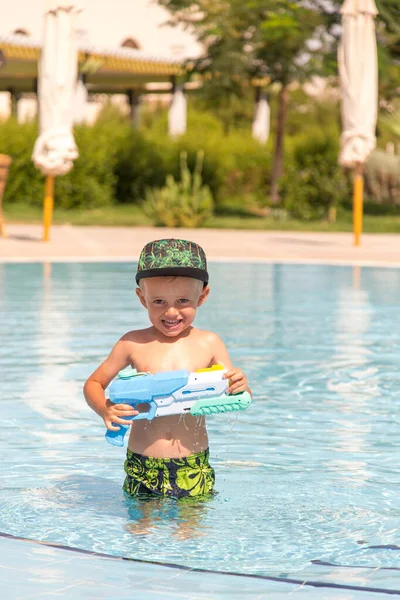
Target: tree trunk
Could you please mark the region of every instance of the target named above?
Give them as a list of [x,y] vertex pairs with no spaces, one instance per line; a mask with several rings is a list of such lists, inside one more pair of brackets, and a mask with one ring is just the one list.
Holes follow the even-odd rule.
[[278,96],[279,102],[277,121],[277,127],[275,147],[271,177],[270,199],[272,204],[278,204],[279,202],[278,180],[282,176],[283,172],[284,144],[284,136],[287,112],[288,94],[288,84],[283,82]]

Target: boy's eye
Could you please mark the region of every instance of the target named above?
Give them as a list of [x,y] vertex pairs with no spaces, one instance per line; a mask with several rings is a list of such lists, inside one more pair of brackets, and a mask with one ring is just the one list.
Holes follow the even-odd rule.
[[155,301],[154,299],[154,304],[160,305],[163,304],[164,301],[160,299],[156,299]]
[[181,304],[184,304],[189,302],[189,300],[184,298],[180,299],[177,301]]

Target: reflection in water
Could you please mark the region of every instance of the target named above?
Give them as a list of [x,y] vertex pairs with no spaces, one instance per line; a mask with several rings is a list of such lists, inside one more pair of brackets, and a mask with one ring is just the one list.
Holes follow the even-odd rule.
[[52,263],[48,261],[45,261],[42,266],[43,266],[43,286],[45,298],[51,291],[51,281]]
[[209,527],[202,525],[202,519],[207,513],[207,502],[212,502],[212,497],[206,500],[192,499],[184,499],[177,501],[163,498],[133,499],[128,498],[127,501],[130,505],[128,509],[130,520],[125,526],[125,530],[135,535],[148,535],[156,531],[160,524],[167,519],[174,527],[172,534],[176,539],[186,540],[195,538],[205,536]]
[[74,356],[69,347],[70,324],[66,310],[68,306],[68,288],[58,289],[52,277],[52,264],[46,261],[42,266],[42,296],[39,302],[36,318],[38,325],[37,360],[41,366],[36,373],[29,377],[27,388],[20,398],[34,411],[38,412],[44,419],[40,428],[32,428],[30,433],[51,446],[57,443],[70,443],[80,439],[79,433],[71,420],[75,413],[79,412],[81,405],[77,391],[78,385],[68,380],[69,365],[73,362]]
[[372,310],[369,300],[367,290],[360,289],[361,269],[355,266],[356,274],[353,273],[353,287],[344,288],[340,292],[335,328],[336,350],[333,360],[334,363],[338,361],[345,365],[328,383],[328,390],[335,392],[341,400],[337,405],[339,412],[331,427],[335,451],[340,453],[341,457],[330,460],[329,464],[341,472],[351,472],[357,475],[357,482],[365,481],[369,475],[365,460],[357,460],[357,456],[365,450],[367,445],[366,439],[371,430],[370,422],[365,419],[359,419],[365,409],[380,393],[376,367],[370,366],[369,361],[371,352],[367,345],[368,333],[372,316]]
[[353,288],[354,290],[358,290],[360,289],[361,281],[361,267],[358,265],[354,266],[352,270],[353,274]]

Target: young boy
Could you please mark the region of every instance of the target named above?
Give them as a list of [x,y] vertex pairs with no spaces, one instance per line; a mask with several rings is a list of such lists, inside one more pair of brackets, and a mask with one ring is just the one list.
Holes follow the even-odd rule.
[[[215,333],[194,328],[192,324],[198,307],[204,303],[210,291],[205,253],[201,247],[193,242],[175,239],[164,239],[148,243],[141,252],[136,277],[138,287],[136,291],[140,301],[147,310],[152,325],[145,329],[128,332],[116,343],[109,356],[94,372],[85,383],[84,392],[88,404],[104,421],[108,430],[118,430],[118,424],[126,424],[124,417],[138,414],[131,406],[124,404],[113,404],[105,397],[105,389],[120,370],[130,365],[138,371],[153,373],[184,369],[191,372],[217,364],[222,364],[227,370],[225,377],[229,379],[228,393],[233,394],[249,390],[246,377],[241,370],[233,367],[225,345]],[[144,420],[132,421],[125,465],[126,477],[123,488],[131,496],[146,494],[170,496],[176,498],[211,494],[215,479],[214,471],[209,464],[208,439],[204,417],[195,417],[189,414],[155,418],[151,421]]]

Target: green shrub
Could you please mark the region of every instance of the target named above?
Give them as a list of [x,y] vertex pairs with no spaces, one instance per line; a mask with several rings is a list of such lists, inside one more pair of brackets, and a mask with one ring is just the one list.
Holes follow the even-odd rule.
[[180,176],[180,157],[182,152],[186,152],[189,170],[194,171],[198,150],[204,150],[206,157],[203,166],[202,176],[204,183],[210,187],[214,196],[217,196],[222,187],[223,177],[221,170],[221,156],[211,150],[210,136],[216,137],[219,141],[222,136],[220,123],[209,114],[200,113],[192,108],[188,112],[188,133],[178,138],[171,139],[167,134],[167,111],[164,105],[160,110],[156,109],[151,112],[148,107],[143,111],[145,126],[140,132],[128,127],[117,162],[115,171],[117,178],[116,198],[118,203],[140,203],[144,199],[147,188],[163,186],[169,173],[177,180]]
[[269,145],[264,146],[252,139],[249,132],[248,136],[235,134],[228,138],[224,151],[231,154],[231,159],[224,173],[221,195],[228,198],[238,195],[238,191],[244,197],[254,196],[260,206],[266,206],[268,203],[272,162],[272,152]]
[[[66,209],[76,207],[89,208],[108,205],[114,201],[116,183],[115,168],[116,158],[120,150],[121,140],[124,128],[113,123],[100,120],[92,127],[83,124],[75,128],[74,133],[80,156],[74,163],[74,167],[67,175],[55,178],[55,205]],[[10,155],[13,159],[5,192],[4,202],[21,202],[38,206],[42,206],[44,191],[44,177],[35,167],[31,158],[34,144],[38,134],[37,124],[33,123],[18,124],[13,118],[0,123],[0,145],[2,152]]]
[[165,152],[158,142],[147,139],[142,133],[135,130],[130,126],[126,128],[117,159],[115,167],[115,175],[117,180],[116,189],[116,201],[119,203],[139,203],[143,200],[147,187],[152,186],[161,186],[165,181],[168,170],[166,156]]
[[328,217],[329,213],[348,197],[349,191],[347,178],[338,163],[339,144],[337,136],[319,132],[313,135],[297,139],[292,151],[292,155],[289,159],[285,176],[281,182],[281,188],[283,200],[283,207],[289,211],[290,215],[296,218],[307,220],[314,220]]
[[189,169],[193,170],[199,149],[203,151],[205,156],[203,170],[203,182],[210,187],[214,198],[216,211],[220,212],[223,204],[231,198],[241,196],[257,196],[261,204],[266,204],[270,178],[271,152],[250,137],[250,132],[246,135],[235,132],[226,137],[218,134],[209,134],[205,130],[202,135],[189,132],[174,143],[173,147],[169,141],[170,151],[168,165],[168,170],[177,178],[178,172],[179,157],[182,151],[187,152]]
[[[200,135],[203,139],[207,135],[223,135],[222,125],[220,120],[209,111],[199,108],[199,102],[189,97],[187,100],[188,104],[187,109],[187,130],[189,134],[193,134],[196,137]],[[168,112],[166,107],[161,105],[152,110],[144,108],[142,112],[143,116],[142,122],[145,133],[150,135],[153,139],[161,139],[165,138],[168,130]]]
[[143,205],[144,212],[153,220],[154,224],[158,226],[181,227],[198,227],[203,224],[205,220],[211,216],[213,211],[213,199],[209,187],[203,184],[201,175],[203,160],[203,154],[199,152],[197,158],[193,174],[188,167],[186,153],[182,152],[180,159],[180,181],[176,181],[172,175],[167,175],[166,184],[163,188],[155,188],[146,190],[146,199]]
[[246,131],[232,130],[229,135],[224,135],[221,121],[209,111],[201,110],[197,107],[203,103],[189,100],[187,133],[179,138],[171,140],[166,134],[167,128],[167,114],[165,109],[155,113],[154,120],[149,126],[145,137],[158,147],[164,157],[164,167],[166,172],[163,176],[164,182],[166,173],[171,173],[175,178],[179,177],[179,159],[181,152],[187,152],[189,169],[194,170],[197,152],[202,149],[205,156],[202,175],[204,183],[210,187],[215,201],[216,212],[224,211],[223,207],[230,198],[241,196],[254,196],[262,205],[267,202],[270,177],[270,169],[272,161],[271,144],[263,146],[251,138],[251,120]]
[[[336,98],[322,97],[321,98],[308,96],[304,89],[300,88],[290,91],[289,104],[290,109],[287,115],[286,134],[288,138],[303,137],[306,128],[315,131],[327,130],[336,137],[340,134],[341,125],[340,108],[340,104]],[[272,117],[275,122],[277,103],[276,101],[271,103],[272,113]]]
[[366,164],[365,171],[365,186],[366,196],[380,204],[384,203],[391,204],[400,204],[400,160],[399,156],[391,155],[381,150],[375,150],[370,156]]
[[[106,105],[94,126],[82,125],[75,127],[74,132],[80,155],[69,174],[55,179],[55,205],[66,209],[77,207],[87,208],[105,206],[113,202],[141,204],[148,187],[163,187],[168,173],[178,180],[180,176],[180,157],[182,152],[186,152],[189,171],[194,171],[198,151],[204,152],[205,157],[202,172],[203,183],[209,187],[215,201],[216,212],[224,213],[231,200],[237,204],[240,197],[245,205],[251,198],[251,204],[265,205],[267,201],[271,160],[271,150],[260,145],[251,138],[250,129],[247,133],[234,131],[228,136],[223,135],[220,121],[209,114],[189,107],[187,134],[177,139],[170,139],[167,134],[167,110],[156,112],[152,126],[139,132],[134,129],[127,118],[122,116],[113,106]],[[32,205],[41,206],[43,202],[44,186],[44,177],[34,166],[31,159],[33,147],[38,134],[36,123],[19,124],[14,118],[0,123],[0,147],[2,151],[11,155],[13,160],[5,195],[4,202],[25,202]]]
[[32,122],[20,124],[13,118],[0,122],[0,144],[1,152],[12,156],[12,162],[8,176],[4,197],[4,204],[11,202],[20,202],[33,205],[41,205],[43,202],[43,194],[44,192],[43,177],[35,167],[31,159],[34,144],[38,134],[37,124]]
[[115,167],[121,144],[121,140],[124,129],[112,128],[111,124],[100,120],[92,127],[85,125],[77,126],[74,131],[75,138],[79,151],[79,157],[74,163],[73,169],[65,176],[55,178],[55,200],[58,206],[66,209],[79,207],[84,208],[92,208],[109,205],[114,201],[117,182]]
[[[167,136],[167,112],[165,106],[153,112],[147,106],[145,112],[145,126],[139,131],[135,130],[127,118],[121,115],[115,107],[106,105],[94,126],[82,125],[75,128],[75,136],[80,155],[69,175],[56,178],[55,205],[66,209],[77,207],[87,208],[106,206],[113,203],[142,205],[148,188],[162,188],[169,174],[175,182],[180,180],[180,158],[183,152],[187,155],[187,167],[192,174],[195,170],[198,151],[205,153],[201,175],[203,184],[208,187],[213,198],[215,212],[219,214],[261,214],[260,210],[268,205],[272,159],[273,135],[265,147],[252,139],[250,126],[246,131],[233,130],[229,135],[223,135],[221,122],[209,112],[201,111],[189,102],[187,134],[174,140]],[[282,181],[283,199],[282,209],[297,217],[311,219],[325,217],[328,210],[347,194],[346,179],[337,164],[338,132],[333,126],[331,117],[328,133],[322,134],[320,125],[307,124],[307,137],[297,135],[286,138],[286,174]],[[13,119],[0,123],[0,149],[12,156],[13,160],[4,202],[21,202],[41,206],[43,201],[44,178],[35,168],[30,157],[37,134],[37,128],[35,123],[19,124]],[[315,120],[331,108],[322,108],[310,112]],[[293,123],[293,131],[299,130],[300,121]],[[299,96],[299,105],[306,101]]]

